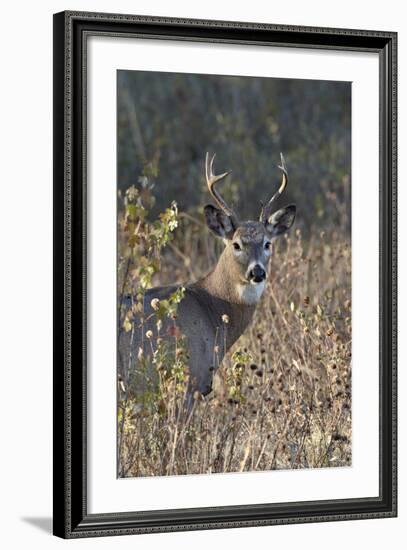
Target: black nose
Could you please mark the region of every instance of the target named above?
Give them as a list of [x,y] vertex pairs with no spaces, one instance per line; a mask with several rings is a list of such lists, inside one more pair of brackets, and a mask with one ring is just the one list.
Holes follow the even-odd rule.
[[263,281],[266,277],[266,273],[264,269],[260,265],[256,264],[249,272],[249,280],[259,283]]

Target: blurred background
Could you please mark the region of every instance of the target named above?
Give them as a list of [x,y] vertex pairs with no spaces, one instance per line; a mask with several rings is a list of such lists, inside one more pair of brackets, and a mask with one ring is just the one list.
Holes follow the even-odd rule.
[[215,169],[218,173],[229,169],[234,170],[222,187],[222,195],[235,206],[240,217],[257,219],[261,200],[266,200],[276,190],[282,176],[278,168],[280,150],[284,153],[290,179],[287,191],[280,203],[296,202],[298,210],[297,224],[307,235],[311,227],[336,228],[347,234],[350,230],[351,101],[351,83],[343,82],[228,76],[127,71],[118,71],[118,187],[123,191],[133,184],[140,186],[143,176],[154,187],[155,205],[151,212],[152,216],[168,207],[172,200],[176,200],[181,211],[200,212],[209,199],[204,180],[204,156],[206,151],[217,153]]

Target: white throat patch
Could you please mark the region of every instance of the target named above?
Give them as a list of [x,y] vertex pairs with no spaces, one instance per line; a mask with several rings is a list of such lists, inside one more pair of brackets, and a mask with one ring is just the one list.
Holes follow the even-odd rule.
[[237,284],[236,289],[239,297],[242,303],[249,305],[253,305],[257,304],[261,297],[265,287],[265,281],[261,281],[263,282],[257,283]]

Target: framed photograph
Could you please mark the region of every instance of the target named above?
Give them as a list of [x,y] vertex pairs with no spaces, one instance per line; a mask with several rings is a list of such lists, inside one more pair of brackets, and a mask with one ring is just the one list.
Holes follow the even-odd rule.
[[54,15],[54,534],[64,538],[391,517],[397,514],[396,379],[396,33],[76,12],[65,12]]

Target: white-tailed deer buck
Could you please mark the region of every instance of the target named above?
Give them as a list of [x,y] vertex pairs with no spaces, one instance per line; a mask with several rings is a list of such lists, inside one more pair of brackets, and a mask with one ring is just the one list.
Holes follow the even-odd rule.
[[[205,206],[204,211],[207,225],[214,234],[223,239],[225,247],[214,268],[203,278],[194,283],[185,285],[185,294],[178,306],[176,323],[182,333],[186,336],[189,358],[189,396],[197,390],[204,395],[211,391],[213,375],[228,350],[244,331],[251,321],[256,307],[264,291],[267,274],[267,265],[272,254],[272,245],[275,238],[288,230],[294,222],[296,211],[295,205],[289,205],[273,213],[274,202],[284,191],[288,182],[288,176],[283,156],[281,153],[282,182],[278,190],[262,208],[258,221],[240,221],[218,192],[215,186],[231,172],[215,175],[213,169],[215,154],[210,160],[207,152],[205,162],[205,172],[208,188],[216,206],[210,205]],[[141,347],[148,354],[151,344],[141,334],[123,333],[119,341],[119,354],[122,364],[127,372],[137,368],[138,351]],[[164,299],[177,290],[178,286],[172,286],[151,288],[145,295],[145,318],[149,318],[153,311],[151,303],[153,299]],[[156,334],[155,323],[146,322],[142,329],[145,333],[149,330]],[[161,333],[165,333],[165,326]]]

